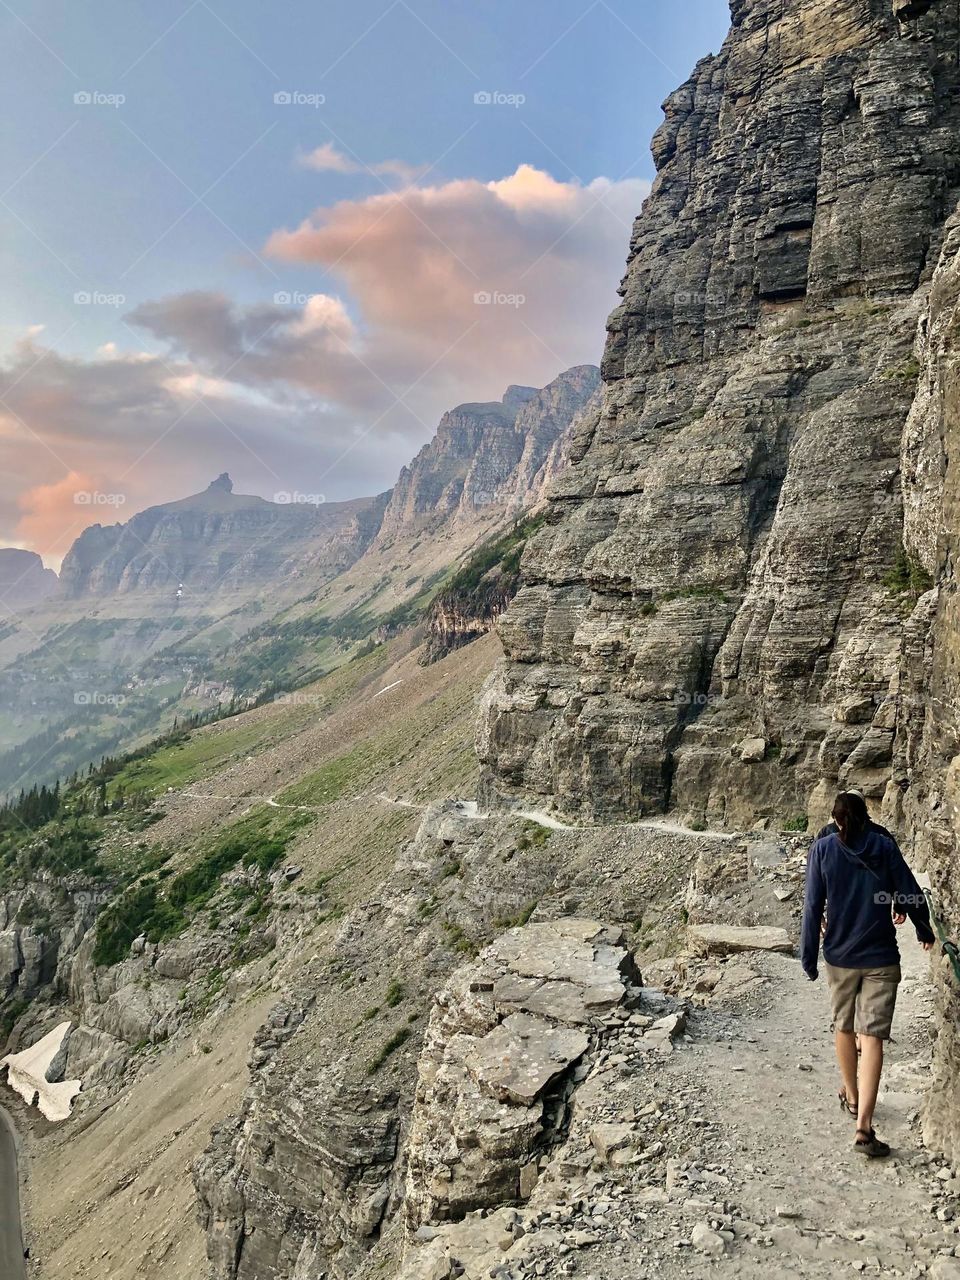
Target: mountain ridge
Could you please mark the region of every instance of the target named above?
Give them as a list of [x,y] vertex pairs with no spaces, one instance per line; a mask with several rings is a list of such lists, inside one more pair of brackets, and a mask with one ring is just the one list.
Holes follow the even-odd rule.
[[41,557],[35,552],[17,548],[0,548],[0,613],[33,605],[53,595],[58,590],[58,576],[55,571],[45,566]]

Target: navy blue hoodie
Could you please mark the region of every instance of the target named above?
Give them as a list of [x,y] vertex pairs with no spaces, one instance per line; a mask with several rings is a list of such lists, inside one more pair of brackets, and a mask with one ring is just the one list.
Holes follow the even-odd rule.
[[920,942],[935,942],[926,901],[896,842],[872,826],[855,849],[844,844],[838,834],[826,834],[815,841],[809,853],[800,960],[807,977],[817,978],[821,923],[826,906],[828,922],[822,952],[827,963],[842,968],[871,968],[897,964],[900,956],[892,915],[894,906],[913,920]]

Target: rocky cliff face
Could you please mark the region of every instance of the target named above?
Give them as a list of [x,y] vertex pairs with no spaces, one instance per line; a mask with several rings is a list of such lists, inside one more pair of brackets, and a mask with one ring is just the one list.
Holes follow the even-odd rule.
[[[897,802],[902,825],[913,831],[917,852],[930,872],[936,909],[951,940],[960,942],[960,867],[956,834],[960,827],[960,619],[957,590],[957,557],[960,546],[960,477],[955,460],[960,439],[960,369],[956,339],[960,326],[960,218],[949,222],[931,292],[929,309],[921,319],[917,348],[920,369],[918,390],[904,434],[902,464],[906,544],[922,586],[931,586],[919,596],[905,629],[898,720],[897,750],[890,792]],[[960,981],[945,957],[935,965],[940,1021],[935,1058],[935,1077],[926,1102],[926,1135],[932,1146],[960,1160],[960,1030]]]
[[562,439],[599,384],[599,370],[589,365],[569,369],[544,388],[509,387],[501,402],[462,405],[445,414],[435,435],[409,466],[402,469],[384,515],[380,541],[388,542],[402,532],[433,529],[448,520],[469,520],[482,510],[500,505],[507,514],[520,512],[538,499],[545,484],[557,469],[563,448]]
[[35,553],[13,548],[1,548],[0,553],[0,613],[26,607],[47,598],[56,591],[58,579],[54,571],[44,567],[41,557]]
[[142,511],[126,523],[107,527],[95,525],[84,531],[64,558],[60,582],[63,593],[69,597],[150,591],[175,592],[181,584],[192,592],[228,592],[253,585],[285,584],[306,574],[310,582],[330,577],[354,563],[376,533],[383,502],[377,499],[359,499],[344,503],[270,502],[257,497],[234,495],[229,477],[222,474],[202,494]]
[[573,814],[599,818],[667,809],[730,826],[821,811],[838,782],[883,797],[893,768],[899,673],[912,597],[923,585],[902,550],[901,446],[920,371],[912,348],[960,178],[956,5],[912,5],[897,18],[887,0],[827,6],[819,0],[736,0],[729,39],[665,104],[666,118],[653,143],[659,177],[633,233],[621,304],[610,319],[600,420],[583,424],[572,446],[572,464],[555,487],[549,523],[524,556],[525,584],[500,626],[507,657],[488,695],[480,741],[489,798],[537,793]]

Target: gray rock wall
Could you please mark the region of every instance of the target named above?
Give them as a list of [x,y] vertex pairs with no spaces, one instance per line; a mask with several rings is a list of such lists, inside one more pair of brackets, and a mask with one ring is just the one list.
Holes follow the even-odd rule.
[[[956,574],[960,532],[960,475],[955,461],[960,443],[960,370],[955,343],[960,321],[960,217],[949,223],[926,314],[922,317],[917,347],[921,368],[919,386],[903,441],[903,486],[907,548],[935,585],[918,599],[905,631],[898,715],[897,753],[887,806],[903,828],[912,831],[915,856],[929,871],[938,915],[952,940],[960,943],[960,859],[957,852],[957,833],[960,828],[960,629]],[[960,1161],[960,984],[947,959],[940,957],[934,965],[939,1017],[933,1081],[927,1097],[924,1133],[932,1146]]]
[[904,428],[918,384],[913,344],[960,176],[956,6],[937,2],[911,20],[909,39],[885,1],[737,0],[729,40],[668,101],[653,147],[659,178],[633,232],[621,306],[611,316],[604,364],[605,402],[597,425],[584,424],[572,447],[572,464],[555,487],[550,525],[530,545],[524,561],[525,585],[500,624],[506,658],[486,695],[479,740],[487,800],[542,795],[574,815],[605,819],[673,808],[682,815],[739,828],[760,818],[819,817],[836,785],[858,785],[879,802],[893,771],[898,678],[909,609],[885,581],[897,561],[904,529],[899,467]]
[[597,390],[600,374],[594,365],[582,365],[567,370],[542,389],[509,387],[501,402],[463,404],[443,415],[435,436],[401,472],[385,511],[379,542],[387,544],[399,535],[420,529],[436,531],[445,520],[471,520],[477,512],[500,505],[506,514],[518,514],[540,499],[544,486],[558,470],[571,424]]

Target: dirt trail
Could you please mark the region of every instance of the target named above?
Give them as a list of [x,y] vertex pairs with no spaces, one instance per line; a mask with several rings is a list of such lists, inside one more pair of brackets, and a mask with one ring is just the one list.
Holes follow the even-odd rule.
[[667,1071],[678,1091],[691,1097],[718,1125],[714,1140],[689,1156],[695,1168],[719,1167],[729,1181],[736,1239],[725,1256],[709,1262],[691,1250],[680,1271],[750,1277],[833,1277],[848,1270],[883,1275],[921,1275],[921,1267],[943,1280],[960,1277],[960,1259],[946,1256],[960,1245],[957,1225],[939,1221],[932,1210],[946,1205],[936,1168],[922,1149],[915,1121],[928,1075],[930,998],[926,958],[910,931],[902,932],[904,982],[876,1120],[877,1131],[895,1148],[889,1161],[868,1161],[853,1150],[854,1122],[839,1111],[825,982],[809,983],[795,959],[769,954],[758,964],[769,978],[754,1009],[724,1013],[708,1010],[693,1019],[694,1042],[671,1057]]

